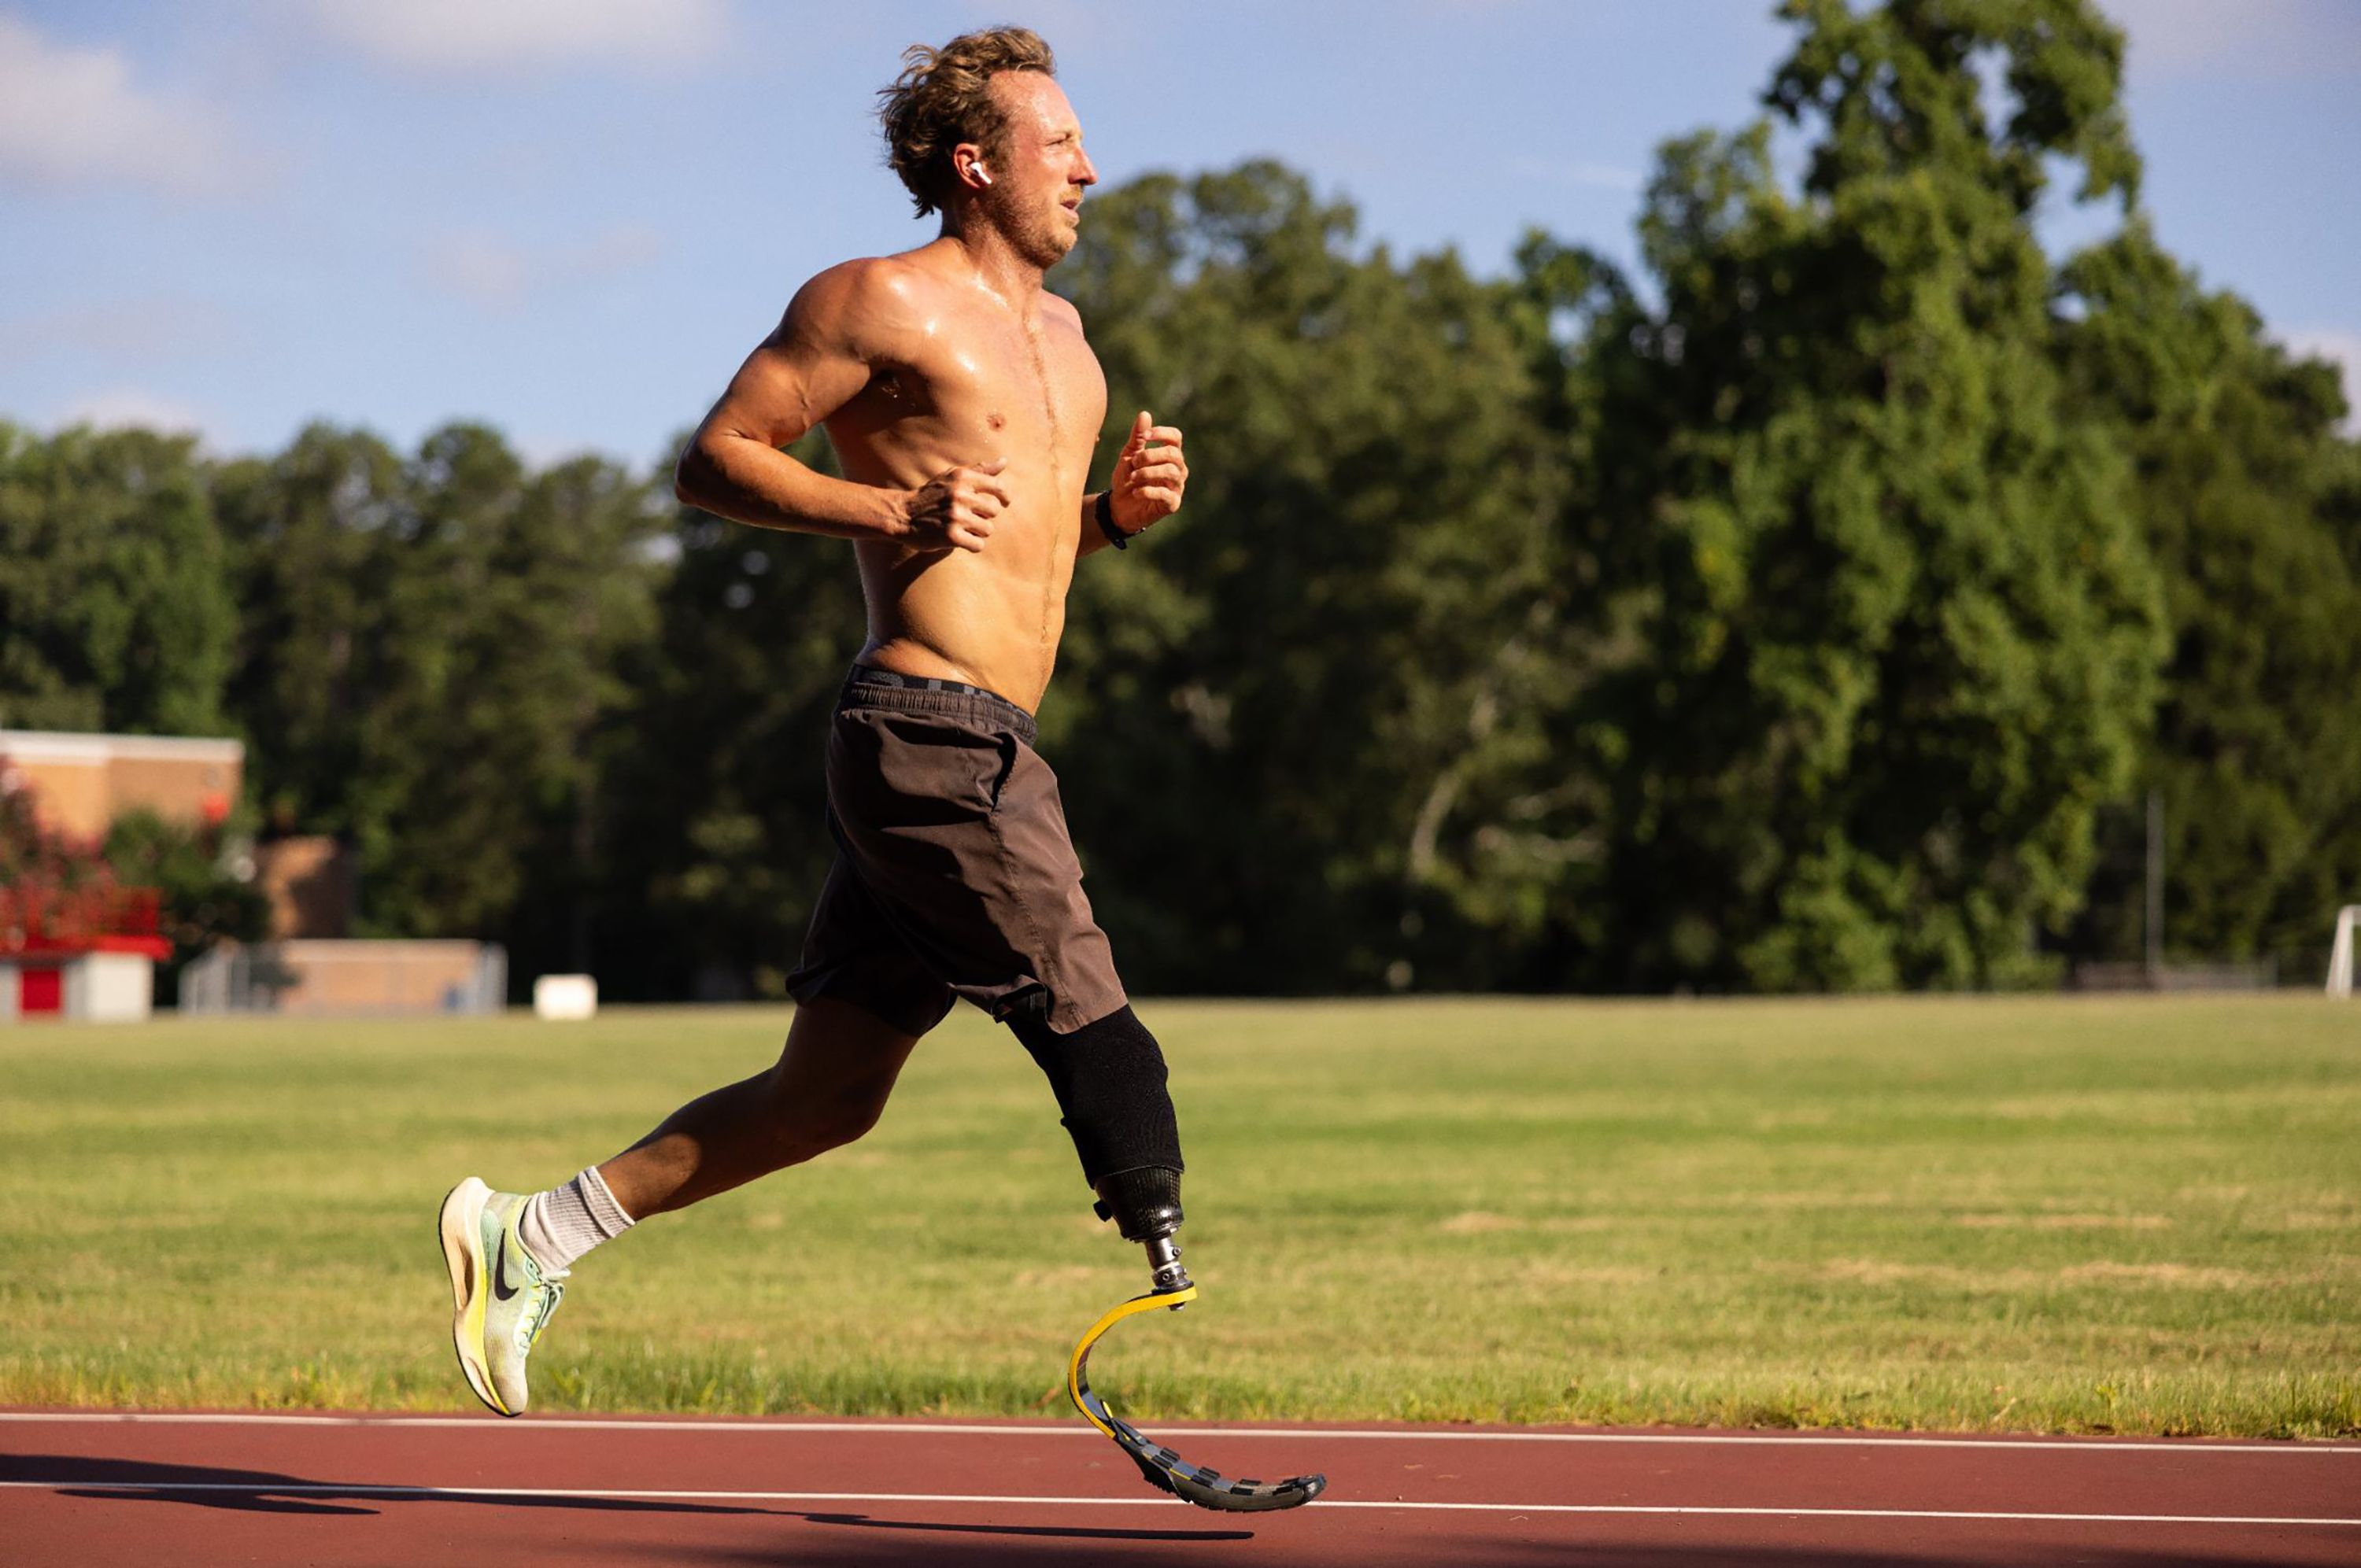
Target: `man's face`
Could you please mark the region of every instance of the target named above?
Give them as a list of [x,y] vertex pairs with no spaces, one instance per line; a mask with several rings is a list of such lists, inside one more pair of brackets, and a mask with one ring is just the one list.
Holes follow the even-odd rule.
[[997,146],[985,157],[994,182],[983,192],[983,209],[1027,262],[1046,269],[1065,257],[1078,241],[1079,212],[1085,188],[1096,182],[1097,174],[1082,147],[1082,132],[1071,104],[1053,78],[1035,71],[1005,71],[994,77],[989,85],[1006,120]]

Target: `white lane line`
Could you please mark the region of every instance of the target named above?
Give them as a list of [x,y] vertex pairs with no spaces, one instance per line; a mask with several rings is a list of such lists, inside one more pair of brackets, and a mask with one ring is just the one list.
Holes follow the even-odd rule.
[[[1189,1437],[1393,1441],[1912,1448],[2203,1454],[2361,1455],[2361,1445],[2308,1442],[2121,1441],[2100,1438],[2062,1440],[1949,1437],[1896,1434],[1585,1432],[1323,1428],[1228,1428],[1148,1422],[1159,1432]],[[1098,1438],[1095,1430],[1076,1423],[1031,1425],[958,1422],[563,1419],[302,1414],[247,1412],[0,1411],[0,1422],[270,1425],[332,1427],[566,1431],[712,1431],[746,1433],[932,1434]]]
[[[1177,1498],[888,1493],[429,1486],[314,1484],[139,1482],[114,1478],[100,1480],[0,1481],[3,1488],[118,1493],[191,1492],[267,1496],[401,1497],[423,1498],[641,1499],[684,1502],[883,1502],[1034,1507],[1189,1507]],[[1315,1505],[1324,1510],[1343,1509],[1572,1515],[1686,1516],[2133,1524],[2361,1527],[2361,1518],[2118,1514],[1980,1510],[1941,1510],[1718,1506],[1419,1502],[1326,1498]]]

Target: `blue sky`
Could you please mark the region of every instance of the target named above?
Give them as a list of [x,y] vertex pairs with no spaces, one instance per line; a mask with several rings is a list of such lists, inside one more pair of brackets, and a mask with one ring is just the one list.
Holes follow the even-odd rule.
[[[1763,0],[1270,0],[1147,6],[1122,0],[804,5],[785,0],[0,0],[0,416],[46,429],[79,419],[194,427],[216,452],[274,449],[313,417],[368,425],[405,446],[450,417],[489,419],[539,461],[589,447],[644,464],[698,415],[805,276],[841,258],[903,248],[929,236],[880,161],[870,105],[904,45],[1005,19],[1049,36],[1105,179],[1277,155],[1361,207],[1364,236],[1408,250],[1455,246],[1477,270],[1498,270],[1529,224],[1629,257],[1640,184],[1663,138],[1746,118],[1786,38]],[[2354,0],[2105,0],[2130,35],[2129,104],[2161,236],[2213,286],[2235,289],[2290,343],[2340,358],[2361,391],[2361,4]],[[2061,214],[2054,234],[2088,233],[2089,222]]]

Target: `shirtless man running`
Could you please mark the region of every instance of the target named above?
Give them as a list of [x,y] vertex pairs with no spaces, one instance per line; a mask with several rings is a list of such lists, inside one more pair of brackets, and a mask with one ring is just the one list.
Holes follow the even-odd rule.
[[[923,214],[940,211],[940,236],[911,252],[830,268],[806,284],[706,418],[677,466],[681,499],[738,522],[852,540],[865,592],[869,633],[840,698],[826,756],[829,828],[839,848],[789,988],[800,1004],[776,1065],[684,1105],[633,1146],[546,1193],[499,1193],[469,1177],[445,1200],[439,1224],[456,1299],[455,1342],[471,1387],[497,1412],[526,1409],[525,1362],[577,1257],[637,1221],[687,1205],[859,1138],[874,1124],[914,1044],[963,996],[1011,1027],[1047,1075],[1104,1216],[1148,1248],[1158,1289],[1179,1289],[1180,1143],[1160,1048],[1131,1010],[1082,889],[1052,772],[1035,751],[1032,713],[1050,678],[1075,562],[1179,510],[1187,478],[1180,433],[1139,413],[1103,494],[1082,492],[1106,404],[1105,382],[1073,306],[1043,288],[1043,273],[1074,247],[1084,191],[1097,181],[1048,47],[1029,30],[1003,27],[912,50],[881,105],[893,165]],[[848,478],[821,476],[779,449],[823,424]]]

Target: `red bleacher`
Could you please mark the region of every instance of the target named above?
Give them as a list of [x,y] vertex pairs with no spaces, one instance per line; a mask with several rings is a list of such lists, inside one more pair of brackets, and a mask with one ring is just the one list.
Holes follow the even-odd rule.
[[172,944],[159,932],[159,894],[154,889],[119,886],[105,881],[70,889],[31,882],[0,887],[0,958],[59,958],[84,952],[137,953],[159,959],[170,958]]

